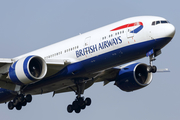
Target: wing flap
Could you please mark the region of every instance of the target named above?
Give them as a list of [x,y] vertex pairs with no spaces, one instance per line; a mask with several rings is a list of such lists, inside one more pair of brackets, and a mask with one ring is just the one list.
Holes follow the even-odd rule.
[[94,77],[95,82],[99,82],[104,81],[104,85],[108,84],[109,82],[114,81],[116,77],[120,70],[120,69],[116,67],[117,68],[112,68],[105,70],[101,71],[98,75]]
[[45,59],[46,63],[50,65],[64,65],[64,61],[61,59]]
[[67,59],[45,59],[46,63],[49,65],[62,65],[62,66],[66,65],[71,64],[71,60]]

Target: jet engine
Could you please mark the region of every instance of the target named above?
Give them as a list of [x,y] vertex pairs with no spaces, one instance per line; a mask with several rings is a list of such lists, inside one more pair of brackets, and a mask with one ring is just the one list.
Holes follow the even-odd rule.
[[128,92],[140,89],[150,84],[152,80],[152,73],[147,70],[148,65],[147,65],[143,63],[136,63],[129,65],[125,67],[124,67],[120,70],[115,82],[115,86],[116,85],[122,90]]
[[38,56],[27,56],[29,57],[25,57],[21,59],[20,59],[11,65],[9,69],[9,76],[12,82],[14,82],[16,84],[20,85],[32,83],[36,81],[41,80],[46,75],[47,71],[47,67],[46,63],[43,58],[42,58]]

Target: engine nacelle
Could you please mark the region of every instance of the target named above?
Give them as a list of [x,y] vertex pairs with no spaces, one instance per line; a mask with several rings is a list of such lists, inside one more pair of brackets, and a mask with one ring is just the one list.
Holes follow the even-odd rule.
[[140,89],[150,84],[152,80],[152,73],[147,71],[147,67],[149,67],[145,64],[141,63],[135,63],[130,65],[129,65],[121,69],[117,78],[116,79],[115,84],[122,90],[128,92]]
[[47,67],[46,63],[43,58],[42,58],[38,56],[30,56],[20,59],[11,65],[9,69],[9,76],[13,83],[14,82],[16,84],[20,85],[32,83],[36,81],[41,80],[46,75],[47,71]]

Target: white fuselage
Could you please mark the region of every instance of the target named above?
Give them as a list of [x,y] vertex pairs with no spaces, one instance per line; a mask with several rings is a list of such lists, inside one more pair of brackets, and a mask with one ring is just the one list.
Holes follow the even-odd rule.
[[[110,51],[128,46],[134,44],[156,39],[156,38],[160,38],[167,37],[167,34],[163,31],[166,30],[161,28],[163,27],[155,26],[155,27],[151,25],[152,21],[161,20],[165,20],[164,18],[158,17],[145,16],[143,17],[135,17],[126,19],[100,28],[83,34],[64,40],[46,47],[37,50],[17,57],[14,59],[19,59],[26,56],[31,55],[36,55],[40,56],[45,59],[67,59],[71,60],[72,63],[84,60],[107,52]],[[97,51],[90,54],[87,54],[83,56],[79,57],[76,56],[76,51],[80,49],[83,49],[90,46],[94,45],[98,45],[104,41],[119,37],[120,35],[122,42],[123,43],[116,45],[114,45],[105,49],[99,49],[99,46],[97,46]],[[139,22],[142,21],[143,23],[143,29],[137,34],[127,36],[129,34],[128,30],[134,29],[136,28],[130,27],[114,31],[109,31],[111,30],[122,25],[138,22]],[[162,31],[161,34],[160,33],[159,35],[160,31]],[[115,34],[118,33],[119,31],[119,34]],[[170,23],[169,26],[171,25]]]
[[[143,16],[141,17],[136,17],[125,19],[121,21],[108,25],[86,33],[61,41],[57,43],[37,50],[14,58],[15,61],[21,58],[31,55],[36,55],[42,57],[46,61],[60,61],[58,63],[69,62],[71,66],[76,65],[71,68],[75,69],[69,72],[76,71],[80,71],[76,76],[85,76],[88,74],[97,72],[101,70],[109,68],[129,62],[146,56],[146,53],[152,49],[159,50],[167,44],[171,40],[174,35],[175,29],[173,25],[169,23],[163,24],[152,25],[153,21],[166,21],[164,18],[151,16]],[[33,85],[31,85],[33,89],[40,86],[44,87],[44,93],[52,90],[48,89],[46,92],[45,86],[47,87],[51,84],[50,79],[51,79],[53,85],[56,82],[63,81],[63,84],[66,84],[65,80],[72,78],[68,72],[67,75],[69,77],[60,77],[60,71],[57,77],[50,78],[48,82],[47,78],[45,81],[38,82]],[[31,87],[27,90],[31,91]],[[77,66],[82,66],[78,68]],[[55,87],[51,89],[56,89]],[[37,83],[37,87],[35,87]],[[58,87],[60,88],[60,84]]]

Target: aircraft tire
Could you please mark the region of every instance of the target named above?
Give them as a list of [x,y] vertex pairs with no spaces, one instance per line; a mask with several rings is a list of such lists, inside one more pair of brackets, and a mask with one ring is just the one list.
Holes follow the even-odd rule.
[[22,106],[21,104],[17,105],[16,108],[17,110],[21,110]]
[[81,108],[79,107],[76,109],[75,110],[76,113],[80,113],[81,112]]
[[85,109],[86,107],[85,100],[83,104],[81,107],[81,109]]
[[92,105],[91,104],[91,99],[90,98],[86,98],[85,100],[85,104],[88,106]]
[[70,113],[74,112],[73,111],[73,106],[72,105],[68,105],[67,107],[67,111]]
[[8,108],[9,110],[13,110],[14,107],[13,102],[10,101],[8,104]]
[[152,66],[152,70],[151,68],[152,72],[152,73],[156,73],[157,69],[157,67],[156,66]]
[[27,97],[25,98],[28,103],[30,103],[32,100],[32,95],[29,94],[25,96]]
[[16,106],[19,104],[18,97],[15,97],[13,100],[13,105]]
[[84,101],[83,97],[79,97],[78,100],[78,106],[82,106],[84,102]]
[[72,105],[74,110],[78,109],[78,101],[73,101]]
[[21,106],[26,106],[27,105],[27,101],[25,99],[21,104],[23,105]]

